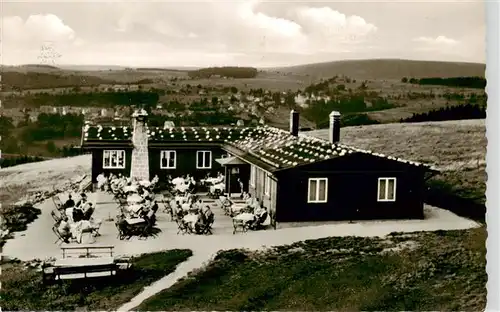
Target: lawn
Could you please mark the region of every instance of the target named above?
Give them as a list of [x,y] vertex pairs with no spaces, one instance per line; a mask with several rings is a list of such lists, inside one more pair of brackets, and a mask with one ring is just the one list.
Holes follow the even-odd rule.
[[2,264],[2,273],[1,278],[2,286],[0,293],[2,300],[1,306],[4,311],[32,310],[46,310],[73,311],[77,309],[92,310],[105,310],[110,311],[116,309],[130,300],[146,286],[173,272],[178,264],[188,259],[192,254],[191,250],[176,249],[167,251],[141,255],[132,259],[133,269],[128,273],[120,278],[113,279],[109,278],[87,280],[89,282],[77,281],[68,281],[64,283],[47,286],[42,285],[42,273],[22,263],[15,263],[11,262]]
[[364,310],[462,310],[477,311],[484,310],[486,301],[485,241],[486,231],[484,227],[475,230],[402,234],[392,234],[385,238],[336,237],[302,242],[287,246],[281,246],[265,252],[253,252],[234,250],[220,252],[211,264],[147,300],[134,310],[148,311],[169,310],[185,311],[192,310],[228,310],[239,311],[262,310],[294,310],[298,311],[323,310],[355,311]]

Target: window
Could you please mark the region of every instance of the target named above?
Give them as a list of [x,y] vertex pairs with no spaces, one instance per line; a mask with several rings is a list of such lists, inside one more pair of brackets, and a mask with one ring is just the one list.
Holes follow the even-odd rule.
[[176,151],[170,150],[164,150],[166,151],[161,151],[160,168],[163,169],[175,169],[176,167]]
[[379,178],[378,181],[378,201],[382,201],[384,202],[391,201],[395,201],[396,189],[396,178]]
[[308,188],[308,203],[326,203],[327,201],[327,195],[328,179],[326,178],[311,178],[309,179]]
[[251,186],[254,187],[255,187],[256,181],[256,168],[255,166],[251,166],[250,183]]
[[264,187],[265,193],[266,196],[270,196],[271,192],[271,179],[269,175],[267,174],[266,173],[265,179],[265,183]]
[[124,169],[125,167],[125,151],[123,150],[104,150],[103,153],[103,168],[106,169]]
[[210,169],[211,167],[212,160],[211,159],[211,151],[197,151],[197,169]]

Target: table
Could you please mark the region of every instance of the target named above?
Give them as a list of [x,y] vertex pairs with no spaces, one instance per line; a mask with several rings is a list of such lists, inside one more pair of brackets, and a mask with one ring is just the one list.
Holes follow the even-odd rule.
[[123,189],[124,192],[136,192],[137,190],[137,186],[133,185],[129,185],[131,186],[125,186]]
[[137,194],[133,194],[133,195],[127,197],[127,201],[129,204],[134,203],[139,203],[145,200],[141,197],[141,196]]
[[183,184],[179,183],[181,184],[174,185],[176,186],[174,188],[180,192],[183,193],[189,188],[189,185]]
[[234,204],[231,206],[231,210],[234,212],[237,212],[247,207],[247,205],[245,204]]
[[254,220],[255,218],[254,214],[248,213],[242,213],[234,217],[233,218],[233,219],[238,220],[244,221],[245,222],[249,222]]
[[128,218],[124,220],[130,225],[141,224],[139,223],[147,222],[142,218]]
[[175,201],[180,203],[181,204],[185,202],[186,200],[187,202],[187,198],[183,196],[175,196]]
[[224,183],[220,183],[215,185],[210,186],[210,192],[214,193],[216,189],[217,190],[224,191],[225,187],[225,184]]
[[129,205],[127,209],[128,211],[136,213],[140,210],[141,210],[143,206],[138,204],[132,204],[134,205]]

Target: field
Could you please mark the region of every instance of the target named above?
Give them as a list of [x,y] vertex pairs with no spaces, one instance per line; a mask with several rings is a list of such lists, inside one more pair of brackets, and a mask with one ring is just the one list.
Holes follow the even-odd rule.
[[477,76],[484,77],[485,73],[485,64],[429,61],[420,61],[396,59],[373,59],[371,60],[350,60],[311,64],[280,68],[268,69],[271,71],[309,76],[315,79],[320,78],[327,78],[333,75],[344,75],[361,79],[400,79],[403,77],[412,77],[416,78],[423,77],[446,77],[469,76]]
[[[453,186],[457,193],[484,203],[486,186],[486,148],[487,144],[485,120],[464,120],[460,121],[454,121],[419,123],[401,124],[389,124],[341,128],[341,142],[348,145],[406,159],[435,164],[442,172],[434,178]],[[323,138],[328,138],[328,130],[315,130],[307,134]]]
[[336,237],[306,241],[287,246],[281,246],[265,252],[250,252],[242,250],[221,251],[212,263],[171,287],[150,298],[134,309],[143,311],[220,310],[248,311],[267,310],[310,311],[314,310],[361,311],[419,311],[423,310],[446,311],[484,311],[486,300],[486,249],[484,243],[486,235],[485,227],[466,231],[442,231],[423,233],[395,234],[382,238]]

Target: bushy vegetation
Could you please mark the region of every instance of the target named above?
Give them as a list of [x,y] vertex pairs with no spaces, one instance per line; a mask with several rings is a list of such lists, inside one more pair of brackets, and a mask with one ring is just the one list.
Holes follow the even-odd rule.
[[3,205],[0,205],[0,214],[1,218],[0,231],[9,231],[9,236],[0,236],[0,248],[5,244],[6,239],[11,238],[11,233],[16,232],[23,231],[27,229],[27,225],[34,221],[41,214],[41,210],[32,206],[29,202],[19,206],[4,203]]
[[45,159],[44,158],[37,156],[31,156],[23,155],[18,157],[2,158],[0,160],[0,167],[3,168],[14,166],[22,164],[36,162],[42,161]]
[[211,68],[206,68],[190,71],[188,73],[189,77],[196,78],[208,78],[214,75],[219,75],[220,77],[241,78],[255,78],[258,72],[256,68],[248,67],[209,67]]
[[38,120],[33,123],[29,123],[22,131],[21,138],[24,142],[28,142],[48,140],[63,138],[80,137],[84,121],[84,115],[70,114],[63,115],[57,114],[47,114],[43,113],[38,115]]
[[487,83],[486,79],[483,77],[459,77],[441,78],[437,77],[429,78],[408,78],[404,77],[401,82],[423,85],[437,85],[451,87],[467,88],[471,88],[484,89]]
[[151,91],[125,91],[91,92],[70,92],[62,94],[56,94],[42,93],[25,96],[24,100],[27,105],[31,107],[49,106],[92,107],[103,107],[124,106],[135,105],[154,106],[158,103],[160,95],[158,91],[155,90]]
[[133,268],[125,274],[119,276],[67,281],[52,285],[43,285],[42,280],[42,273],[21,263],[10,263],[4,264],[0,278],[2,285],[0,292],[2,299],[2,309],[9,311],[43,311],[57,310],[62,311],[73,311],[81,309],[89,311],[115,310],[138,294],[142,289],[159,279],[173,272],[178,264],[188,259],[192,254],[191,250],[179,249],[142,255],[132,259]]
[[[329,115],[332,111],[338,111],[344,114],[356,113],[383,110],[396,107],[387,101],[387,99],[380,97],[373,99],[369,102],[365,101],[365,97],[362,95],[342,95],[334,97],[327,101],[323,99],[317,100],[312,100],[308,107],[302,110],[304,117],[315,123],[318,129],[328,123]],[[368,121],[367,117],[358,117],[358,120],[364,119]],[[353,125],[352,120],[350,125]]]
[[212,263],[205,268],[145,301],[134,310],[150,311],[167,310],[228,310],[239,311],[276,310],[299,311],[326,310],[350,311],[373,310],[381,311],[456,310],[480,311],[485,308],[486,299],[485,240],[486,232],[484,228],[471,230],[402,234],[394,233],[385,238],[336,237],[313,240],[277,247],[270,251],[257,253],[234,250],[220,252]]
[[486,107],[481,105],[465,104],[466,105],[449,106],[423,113],[414,113],[411,117],[399,120],[402,122],[414,122],[437,121],[453,120],[474,119],[482,119],[486,118]]
[[19,91],[33,89],[58,88],[81,86],[96,86],[102,84],[113,84],[114,82],[91,76],[73,75],[63,75],[52,73],[29,72],[25,73],[5,71],[2,74],[2,91]]

